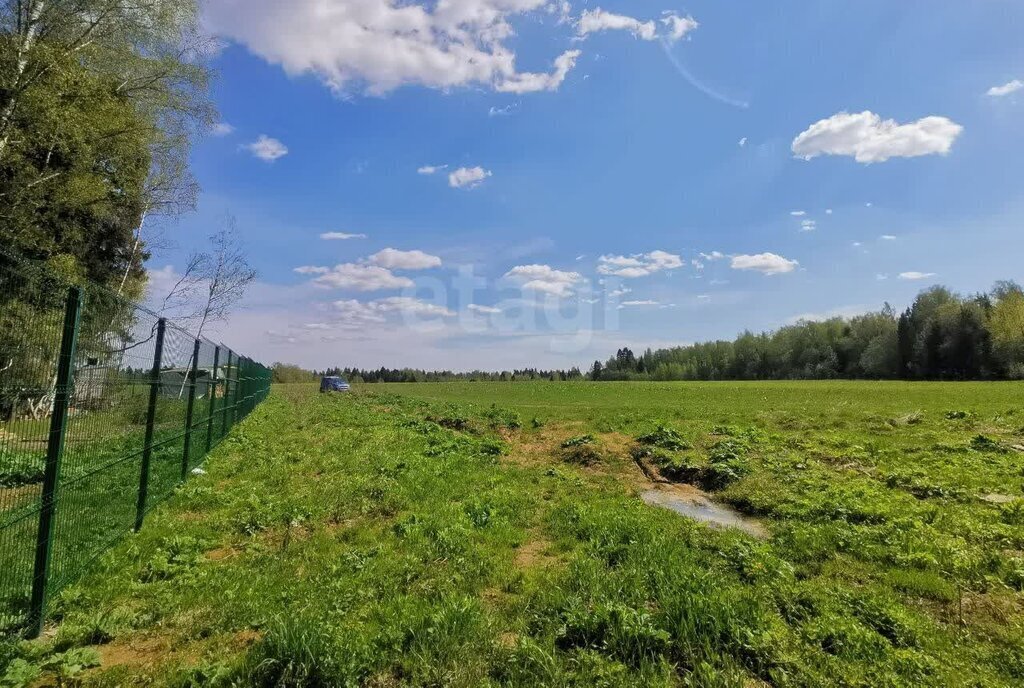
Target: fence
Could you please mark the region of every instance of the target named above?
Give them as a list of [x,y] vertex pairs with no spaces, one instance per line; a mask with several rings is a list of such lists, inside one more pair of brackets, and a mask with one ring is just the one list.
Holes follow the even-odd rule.
[[237,422],[265,398],[271,381],[268,368],[204,339],[198,340],[169,321],[103,288],[73,283],[40,266],[16,260],[0,251],[0,633],[38,634],[44,620],[47,598],[83,573],[92,560],[133,529],[141,529],[147,511],[173,491]]

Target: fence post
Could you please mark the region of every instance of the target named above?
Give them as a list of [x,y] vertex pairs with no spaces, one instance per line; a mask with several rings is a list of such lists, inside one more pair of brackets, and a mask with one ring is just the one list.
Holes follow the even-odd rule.
[[53,411],[51,415],[42,490],[40,516],[37,537],[29,620],[29,635],[34,638],[40,634],[44,622],[56,507],[56,494],[66,429],[69,405],[74,378],[74,360],[82,301],[82,290],[78,287],[70,287],[66,301],[57,372]]
[[229,409],[228,403],[229,399],[229,395],[232,387],[231,382],[232,351],[229,348],[224,381],[224,391],[221,415],[221,427],[220,438],[223,438],[227,433],[228,427],[227,420]]
[[150,386],[144,446],[141,465],[135,531],[138,532],[142,527],[147,503],[148,487],[157,402],[160,388],[160,376],[164,339],[166,328],[166,320],[162,318],[158,320],[153,366],[151,373]]
[[207,439],[206,437],[206,453],[210,453],[212,446],[212,436],[217,394],[220,346],[215,346],[213,369],[212,379],[210,385],[210,398],[208,406]]
[[198,379],[198,370],[201,342],[198,338],[195,340],[191,368],[191,375],[192,377],[187,405],[186,418],[186,425],[181,470],[181,478],[183,482],[187,477],[188,467],[191,448],[191,441],[193,426],[193,418],[196,390]]

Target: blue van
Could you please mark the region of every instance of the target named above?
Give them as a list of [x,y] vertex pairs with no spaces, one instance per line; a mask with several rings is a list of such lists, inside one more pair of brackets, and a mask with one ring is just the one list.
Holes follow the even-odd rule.
[[333,392],[347,392],[351,389],[349,383],[340,377],[334,376],[325,376],[321,378],[320,389],[320,393]]

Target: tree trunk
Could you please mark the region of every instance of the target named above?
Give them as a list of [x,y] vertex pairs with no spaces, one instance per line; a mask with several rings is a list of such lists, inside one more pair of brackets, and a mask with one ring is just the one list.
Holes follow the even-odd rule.
[[[127,263],[125,271],[117,291],[119,297],[122,293],[124,288],[137,252],[138,252],[141,242],[142,230],[147,216],[148,210],[144,210],[138,226],[136,230],[132,250]],[[0,152],[0,157],[2,157],[2,152]]]
[[17,52],[17,61],[10,90],[10,98],[0,114],[0,159],[4,158],[10,137],[10,129],[15,112],[20,88],[22,84],[22,80],[28,65],[28,57],[39,32],[40,19],[46,4],[45,0],[30,0],[25,23],[21,28],[21,34]]

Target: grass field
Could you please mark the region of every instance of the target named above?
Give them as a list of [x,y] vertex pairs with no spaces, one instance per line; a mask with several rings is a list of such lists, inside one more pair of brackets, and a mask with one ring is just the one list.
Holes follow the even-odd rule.
[[[220,685],[305,686],[364,685],[1015,686],[1024,682],[1024,385],[1008,383],[473,383],[362,386],[351,395],[321,396],[309,385],[281,387],[215,450],[202,475],[153,513],[143,532],[104,556],[93,574],[63,592],[52,627],[40,642],[0,645],[0,686],[74,680],[89,685]],[[721,510],[746,529],[720,528],[643,502],[641,495],[661,504],[693,505],[700,518]]]

